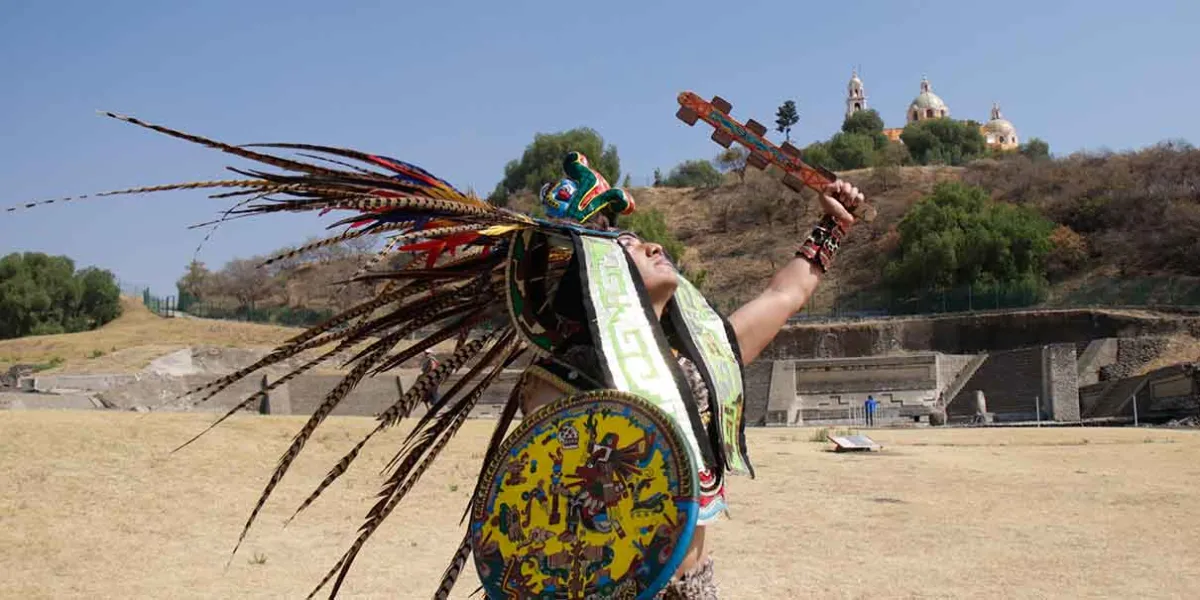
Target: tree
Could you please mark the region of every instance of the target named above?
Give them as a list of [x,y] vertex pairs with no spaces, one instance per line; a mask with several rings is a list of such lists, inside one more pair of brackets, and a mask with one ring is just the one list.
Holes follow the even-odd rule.
[[777,109],[776,119],[777,131],[785,133],[785,139],[790,142],[790,130],[799,120],[799,115],[794,101],[788,99]]
[[527,147],[519,160],[512,160],[506,165],[503,179],[497,185],[488,200],[495,205],[506,206],[511,195],[521,191],[537,192],[543,184],[557,181],[564,177],[562,162],[566,154],[571,151],[581,152],[587,157],[590,165],[604,176],[611,184],[620,180],[620,162],[616,147],[612,145],[605,146],[603,138],[591,128],[582,127],[554,134],[537,134]]
[[653,187],[658,187],[662,186],[664,182],[662,174],[660,169],[656,168],[654,172],[653,179]]
[[241,307],[251,307],[270,296],[273,290],[273,280],[265,268],[259,268],[264,259],[258,257],[248,259],[235,259],[226,264],[220,274],[222,291],[227,295],[235,298]]
[[873,109],[857,111],[853,113],[844,120],[841,130],[845,133],[855,133],[871,135],[878,133],[881,134],[884,128],[884,123],[877,111]]
[[882,119],[874,109],[862,111],[857,111],[845,119],[842,126],[842,132],[846,134],[855,134],[864,136],[870,139],[875,150],[882,151],[892,142],[883,134],[884,124]]
[[740,146],[732,146],[719,154],[716,158],[716,162],[721,169],[728,172],[733,172],[737,174],[740,182],[744,183],[749,153],[746,149]]
[[119,289],[111,272],[94,268],[87,268],[76,272],[73,261],[65,256],[51,256],[41,253],[13,253],[0,260],[0,338],[84,331],[101,326],[120,315]]
[[120,289],[113,274],[109,271],[92,267],[88,267],[78,272],[76,276],[80,281],[82,287],[79,306],[79,314],[88,321],[85,326],[86,329],[92,329],[117,318],[121,314],[120,297]]
[[193,260],[188,266],[186,273],[178,280],[176,284],[179,295],[180,310],[187,310],[187,305],[194,300],[203,300],[212,283],[212,274],[203,262]]
[[805,148],[802,152],[802,158],[805,163],[814,166],[820,166],[833,171],[841,170],[841,168],[833,158],[828,146],[827,142],[814,142]]
[[830,156],[840,170],[846,170],[864,168],[872,165],[876,150],[876,143],[869,134],[861,133],[851,133],[839,132],[830,139],[827,146]]
[[1032,160],[1048,159],[1050,157],[1049,144],[1038,138],[1034,137],[1025,143],[1021,144],[1018,149],[1019,153]]
[[1050,235],[1051,250],[1047,260],[1047,272],[1052,278],[1059,277],[1065,277],[1077,272],[1087,259],[1089,254],[1087,242],[1085,238],[1066,225],[1058,225]]
[[632,188],[631,176],[628,174],[626,174],[622,182],[621,187],[627,189]]
[[908,163],[911,159],[905,146],[899,143],[890,141],[882,150],[877,151],[873,161],[874,167],[868,183],[870,187],[870,193],[880,193],[888,191],[901,185],[903,181],[903,177],[899,167]]
[[723,180],[721,173],[708,161],[700,160],[690,160],[675,166],[663,183],[666,187],[682,187],[707,188],[719,186]]
[[934,164],[961,165],[985,154],[986,142],[979,129],[979,124],[973,121],[959,121],[948,118],[936,118],[913,122],[906,126],[900,136],[915,161],[921,165]]
[[1031,208],[992,201],[983,188],[956,182],[943,182],[935,186],[932,194],[916,203],[898,224],[899,248],[884,269],[885,281],[894,289],[901,292],[942,291],[958,286],[978,286],[1021,287],[1041,293],[1046,287],[1046,258],[1052,246],[1051,239],[1054,224]]

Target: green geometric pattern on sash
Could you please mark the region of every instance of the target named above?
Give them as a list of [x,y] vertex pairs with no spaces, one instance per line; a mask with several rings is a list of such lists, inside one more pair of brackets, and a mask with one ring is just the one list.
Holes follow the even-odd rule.
[[627,261],[625,249],[614,239],[580,236],[579,246],[583,254],[581,263],[587,274],[586,293],[590,300],[599,335],[598,345],[616,389],[641,396],[663,411],[678,423],[697,468],[702,468],[706,462],[690,422],[689,413],[679,390],[671,368],[661,350],[655,335],[658,325],[651,322],[639,294]]
[[681,312],[686,329],[710,377],[716,396],[713,406],[720,432],[728,472],[739,474],[750,474],[748,461],[741,451],[743,447],[743,382],[740,363],[733,353],[733,346],[728,338],[725,322],[693,285],[681,276],[673,299]]

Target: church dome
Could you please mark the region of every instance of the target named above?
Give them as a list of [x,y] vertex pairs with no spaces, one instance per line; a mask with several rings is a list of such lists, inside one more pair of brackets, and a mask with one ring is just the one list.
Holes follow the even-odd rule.
[[1009,135],[1016,135],[1016,130],[1012,123],[1003,117],[1000,112],[998,104],[994,104],[991,113],[991,119],[984,125],[984,129],[990,133]]
[[945,109],[947,104],[938,96],[932,92],[921,92],[913,101],[911,106],[923,109]]
[[911,103],[908,110],[908,122],[932,118],[949,117],[949,109],[945,102],[933,92],[927,78],[923,78],[921,84],[921,90],[919,94]]
[[1015,134],[1016,130],[1012,123],[1005,119],[994,119],[987,122],[984,127],[988,132],[1000,134]]
[[998,104],[994,103],[991,112],[991,119],[980,128],[988,144],[995,145],[1005,149],[1016,147],[1019,143],[1018,133],[1012,123],[1003,117]]

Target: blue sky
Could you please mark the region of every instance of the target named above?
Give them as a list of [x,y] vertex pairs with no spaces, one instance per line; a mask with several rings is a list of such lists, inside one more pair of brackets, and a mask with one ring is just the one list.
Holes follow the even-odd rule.
[[[890,126],[899,126],[924,73],[956,117],[985,120],[994,99],[1024,138],[1041,137],[1059,154],[1084,149],[1132,149],[1174,137],[1200,144],[1200,57],[1194,37],[1200,22],[1200,2],[1021,1],[999,2],[900,1],[778,2],[525,2],[207,1],[200,2],[4,0],[0,10],[0,205],[139,185],[225,177],[224,167],[246,162],[96,115],[96,110],[111,110],[231,142],[293,141],[348,146],[416,162],[460,187],[488,193],[536,132],[554,132],[586,124],[618,147],[623,169],[639,185],[685,159],[712,157],[719,150],[703,127],[688,128],[674,118],[676,94],[686,89],[731,100],[735,117],[771,124],[775,108],[786,98],[797,101],[802,118],[792,137],[801,144],[829,137],[841,124],[846,84],[853,66],[860,66],[870,103]],[[183,192],[150,196],[105,198],[0,215],[0,253],[35,250],[72,256],[80,264],[110,268],[124,281],[168,294],[206,232],[186,227],[209,219],[228,204]],[[292,217],[243,220],[222,226],[198,257],[215,268],[236,257],[264,253],[321,232],[331,218]]]

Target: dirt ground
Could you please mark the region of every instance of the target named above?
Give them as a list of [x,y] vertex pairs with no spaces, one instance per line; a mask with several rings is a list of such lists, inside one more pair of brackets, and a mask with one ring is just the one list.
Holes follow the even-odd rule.
[[[757,480],[737,478],[729,485],[733,519],[714,526],[715,558],[723,598],[1195,598],[1200,591],[1197,510],[1200,505],[1200,431],[1125,429],[884,430],[871,433],[885,448],[873,455],[828,453],[828,443],[811,442],[812,429],[750,429],[749,447],[759,473]],[[284,521],[325,472],[374,422],[368,418],[332,418],[317,433],[226,570],[238,533],[278,457],[302,422],[301,417],[238,417],[174,456],[168,452],[207,424],[205,415],[71,411],[0,412],[0,572],[5,573],[4,598],[303,598],[349,544],[378,487],[378,474],[405,430],[401,428],[373,441],[348,474],[285,530]],[[359,556],[341,598],[428,598],[464,530],[457,525],[493,422],[473,420]],[[478,585],[472,569],[465,571],[453,597],[466,598]]]

